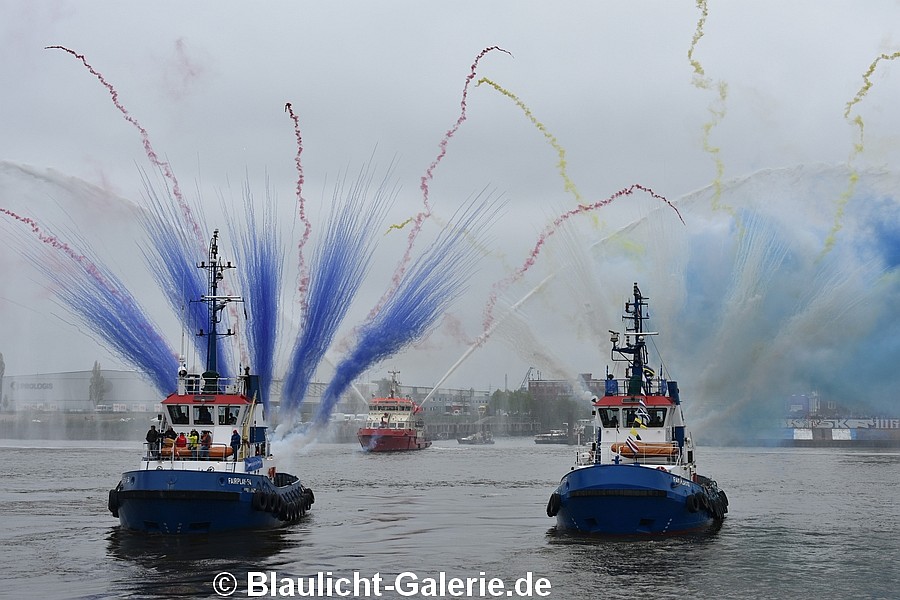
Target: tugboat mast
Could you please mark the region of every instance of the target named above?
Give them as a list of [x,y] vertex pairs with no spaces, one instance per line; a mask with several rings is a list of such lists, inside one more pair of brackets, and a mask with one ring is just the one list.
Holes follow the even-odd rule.
[[207,304],[209,319],[209,328],[206,333],[201,329],[198,335],[207,337],[207,363],[204,375],[205,379],[218,377],[217,342],[218,338],[232,336],[235,332],[229,327],[225,333],[219,333],[217,325],[221,322],[221,312],[229,302],[240,302],[244,300],[239,296],[218,296],[218,282],[223,279],[225,270],[236,268],[230,261],[222,263],[218,256],[218,246],[217,242],[219,230],[215,229],[210,242],[208,256],[208,262],[202,262],[196,266],[207,271],[208,294],[201,297],[201,301]]
[[397,375],[399,375],[399,371],[388,371],[391,376],[390,392],[388,397],[393,398],[399,397],[398,392],[399,394]]
[[[650,317],[644,313],[644,308],[648,306],[647,298],[642,295],[636,282],[633,289],[633,301],[625,303],[625,314],[623,320],[632,322],[631,328],[625,328],[625,347],[619,347],[619,333],[611,331],[612,353],[612,361],[630,361],[630,368],[627,374],[627,395],[640,395],[645,368],[648,360],[645,336],[655,334],[643,331],[643,321]],[[615,353],[619,354],[622,358],[617,358]]]

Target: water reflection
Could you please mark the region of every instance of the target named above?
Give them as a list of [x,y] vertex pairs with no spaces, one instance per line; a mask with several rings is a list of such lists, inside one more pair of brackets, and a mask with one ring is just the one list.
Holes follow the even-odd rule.
[[686,591],[685,577],[691,574],[696,575],[714,555],[721,524],[715,524],[701,531],[674,535],[641,537],[637,536],[602,536],[581,534],[550,528],[546,534],[547,545],[553,549],[559,573],[580,574],[591,580],[584,583],[589,586],[613,586],[609,589],[630,589],[637,595],[643,591],[654,597],[661,597],[658,592],[663,589],[676,594],[683,585]]
[[297,550],[305,544],[298,528],[283,528],[259,531],[248,531],[182,536],[175,536],[134,532],[113,526],[107,536],[107,556],[119,562],[123,569],[114,575],[114,585],[123,597],[179,597],[212,595],[212,581],[216,574],[225,571],[235,574],[241,580],[249,570],[259,570],[263,564],[270,569],[291,561],[286,558],[279,560],[278,556],[298,555]]
[[708,542],[715,538],[728,518],[721,522],[713,522],[708,526],[700,530],[690,532],[651,536],[643,535],[620,536],[589,534],[575,531],[561,530],[554,526],[549,528],[546,533],[548,544],[555,544],[600,546],[609,544],[643,542],[647,544],[670,543],[680,544],[687,543],[691,544]]

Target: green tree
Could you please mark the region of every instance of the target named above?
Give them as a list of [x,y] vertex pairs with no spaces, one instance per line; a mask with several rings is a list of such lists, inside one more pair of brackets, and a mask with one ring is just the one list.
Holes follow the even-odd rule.
[[99,362],[95,361],[92,371],[92,375],[90,380],[89,393],[89,397],[93,405],[96,406],[103,403],[103,401],[107,387],[105,379],[101,373],[101,368]]
[[489,402],[490,408],[493,414],[497,414],[501,411],[511,415],[531,415],[533,412],[535,401],[531,393],[525,390],[508,391],[502,391],[498,389],[494,391]]
[[0,398],[2,401],[0,405],[4,411],[8,405],[8,399],[4,393],[3,380],[5,373],[5,362],[2,353],[0,353]]

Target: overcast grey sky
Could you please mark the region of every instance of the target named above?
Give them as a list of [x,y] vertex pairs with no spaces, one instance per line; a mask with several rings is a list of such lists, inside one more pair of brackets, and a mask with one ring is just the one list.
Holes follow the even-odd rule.
[[[485,188],[506,199],[508,214],[493,232],[490,251],[474,284],[454,313],[459,330],[446,326],[416,351],[398,356],[372,376],[399,367],[405,384],[427,385],[437,380],[466,347],[451,340],[476,337],[489,286],[524,261],[541,231],[554,217],[577,204],[557,166],[559,148],[566,150],[567,176],[587,203],[599,200],[630,184],[641,183],[674,200],[701,188],[766,169],[806,164],[894,166],[900,153],[900,62],[882,62],[871,77],[872,86],[852,112],[865,120],[865,152],[852,152],[857,129],[843,113],[863,84],[863,75],[879,54],[900,51],[898,2],[747,1],[709,2],[701,38],[693,44],[702,12],[693,1],[307,2],[25,2],[0,0],[0,82],[0,160],[81,179],[141,205],[140,167],[149,167],[138,133],[114,107],[105,88],[71,55],[43,47],[60,44],[79,52],[118,89],[120,101],[147,130],[155,149],[172,165],[185,191],[216,206],[218,193],[247,179],[261,189],[267,176],[288,216],[293,214],[296,144],[284,104],[291,101],[303,135],[304,194],[309,200],[313,227],[322,222],[334,179],[372,160],[381,169],[396,160],[395,178],[403,188],[388,220],[398,223],[422,208],[418,180],[438,154],[440,141],[459,116],[462,88],[475,56],[485,47],[500,45],[513,56],[494,51],[481,60],[478,72],[518,97],[559,144],[557,149],[509,98],[485,85],[469,88],[467,120],[450,141],[430,187],[436,217],[446,219],[469,196]],[[34,315],[34,292],[20,293],[10,285],[0,295],[7,373],[85,369],[91,366],[54,350],[21,351],[9,341],[47,326]],[[531,363],[499,340],[478,351],[448,384],[486,388],[518,385]],[[60,189],[49,193],[21,173],[4,175],[0,205],[59,220]],[[652,198],[634,196],[600,212],[578,243],[585,246],[659,206]],[[83,234],[104,253],[115,254],[103,207],[83,206],[93,225]],[[369,293],[379,295],[405,235],[386,240]],[[564,355],[574,372],[602,371],[607,342],[596,339],[597,353]],[[522,291],[551,271],[552,249],[548,256]],[[19,267],[9,248],[0,247],[7,269]],[[62,345],[79,340],[77,328],[66,329]],[[118,366],[100,353],[104,366]],[[527,319],[542,318],[538,308]]]

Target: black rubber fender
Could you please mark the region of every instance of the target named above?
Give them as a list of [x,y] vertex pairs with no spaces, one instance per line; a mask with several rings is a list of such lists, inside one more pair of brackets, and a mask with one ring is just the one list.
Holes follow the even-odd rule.
[[264,492],[260,492],[258,491],[253,494],[251,502],[251,505],[254,510],[260,511],[264,511],[265,500],[265,496]]
[[559,492],[554,492],[550,497],[546,510],[548,517],[554,517],[558,514],[561,504],[561,498]]
[[118,490],[118,488],[109,491],[108,502],[108,508],[112,515],[114,517],[118,518],[119,516],[118,510],[120,505]]
[[308,493],[309,504],[310,506],[315,503],[315,497],[312,489],[308,488],[307,487],[305,491]]
[[686,507],[689,512],[694,513],[698,512],[701,503],[698,497],[699,494],[690,494],[686,499]]

